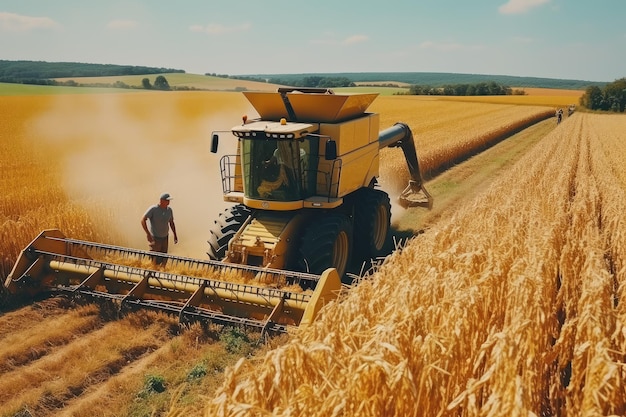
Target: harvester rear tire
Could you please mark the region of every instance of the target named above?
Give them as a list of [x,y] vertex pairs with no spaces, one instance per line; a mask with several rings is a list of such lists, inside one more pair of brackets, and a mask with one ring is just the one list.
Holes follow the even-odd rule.
[[331,214],[326,216],[318,218],[311,223],[304,232],[300,249],[301,261],[300,267],[303,271],[316,274],[320,274],[325,270],[332,267],[336,268],[340,276],[344,275],[349,264],[350,260],[352,241],[352,228],[347,216],[340,214]]
[[391,208],[389,196],[384,191],[368,188],[357,191],[354,212],[354,233],[355,255],[364,260],[373,258],[382,254],[389,233],[391,220]]
[[222,260],[226,255],[229,241],[241,227],[251,214],[251,210],[242,204],[238,204],[223,211],[218,217],[210,231],[210,235],[208,241],[209,247],[207,253],[212,260]]

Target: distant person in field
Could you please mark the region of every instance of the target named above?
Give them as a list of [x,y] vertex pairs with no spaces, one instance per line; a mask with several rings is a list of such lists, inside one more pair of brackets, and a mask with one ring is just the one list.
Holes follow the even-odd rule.
[[[160,196],[159,203],[148,208],[141,220],[141,224],[146,234],[149,245],[151,251],[163,253],[168,253],[169,229],[171,228],[174,238],[174,244],[178,242],[177,234],[172,210],[169,205],[172,198],[169,193],[165,193]],[[155,261],[156,265],[164,265],[168,258],[156,256]],[[150,223],[150,229],[147,224],[148,219]]]

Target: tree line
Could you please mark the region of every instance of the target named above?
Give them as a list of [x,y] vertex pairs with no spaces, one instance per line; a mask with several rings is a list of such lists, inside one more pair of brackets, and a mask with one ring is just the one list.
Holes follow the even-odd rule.
[[328,73],[318,72],[314,74],[245,74],[252,79],[265,81],[278,79],[283,81],[281,85],[292,85],[306,76],[313,75],[324,77],[335,77],[347,79],[357,84],[370,83],[378,83],[391,81],[408,85],[420,85],[438,87],[446,85],[486,83],[493,81],[499,84],[520,87],[528,87],[582,90],[593,84],[602,87],[607,84],[606,82],[530,77],[498,75],[492,74],[477,74],[414,72],[354,72]]
[[139,66],[104,64],[96,64],[61,62],[29,61],[16,61],[0,60],[0,82],[7,82],[31,84],[51,84],[45,81],[55,78],[84,77],[116,76],[131,75],[141,75],[165,73],[185,73],[185,70],[174,69]]
[[434,95],[457,96],[482,96],[505,95],[523,95],[525,94],[523,90],[512,90],[510,87],[501,85],[493,81],[491,82],[481,82],[473,84],[468,84],[464,83],[460,84],[447,84],[440,87],[425,85],[411,85],[408,92],[405,94],[412,95]]
[[[464,83],[458,84],[446,84],[442,86],[418,85],[411,85],[407,94],[412,95],[438,95],[461,96],[509,95],[524,95],[524,90],[513,90],[509,87],[493,82],[480,82],[473,84]],[[356,86],[355,82],[346,77],[333,77],[318,75],[310,75],[298,77],[291,76],[282,78],[280,77],[273,77],[263,78],[255,76],[231,76],[222,74],[210,73],[204,75],[226,78],[260,82],[297,87],[329,88],[350,87]],[[387,86],[399,87],[398,85],[389,83]]]
[[22,81],[21,83],[27,84],[48,85],[55,86],[78,87],[107,88],[143,89],[169,91],[172,90],[180,91],[200,90],[194,87],[180,86],[171,87],[165,76],[159,74],[152,85],[149,78],[143,78],[141,86],[129,85],[119,80],[112,83],[104,83],[100,82],[92,83],[80,83],[73,80],[62,81],[52,80],[31,80],[31,82]]
[[623,113],[626,109],[626,78],[621,78],[601,88],[597,86],[589,86],[579,101],[581,105],[591,110],[598,110]]

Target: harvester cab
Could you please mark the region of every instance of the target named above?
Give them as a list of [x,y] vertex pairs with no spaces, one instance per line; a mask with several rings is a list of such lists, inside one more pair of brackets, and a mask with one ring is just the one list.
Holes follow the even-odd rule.
[[[228,131],[238,140],[237,153],[220,158],[224,200],[234,204],[218,216],[209,235],[208,260],[160,254],[168,260],[165,267],[153,264],[155,253],[69,238],[57,230],[45,230],[23,249],[3,285],[10,295],[32,297],[44,294],[62,294],[73,298],[102,300],[113,303],[121,309],[150,308],[178,315],[181,321],[199,320],[257,328],[264,332],[276,333],[312,323],[322,306],[338,297],[350,262],[375,257],[382,253],[390,227],[390,200],[386,193],[375,187],[379,168],[379,149],[387,147],[402,147],[412,179],[400,198],[403,205],[432,207],[432,199],[424,187],[410,129],[403,122],[378,132],[378,114],[365,112],[376,94],[336,95],[329,90],[307,89],[281,89],[276,92],[244,92],[261,116],[258,120],[247,120]],[[217,152],[220,133],[214,133],[211,151]]]

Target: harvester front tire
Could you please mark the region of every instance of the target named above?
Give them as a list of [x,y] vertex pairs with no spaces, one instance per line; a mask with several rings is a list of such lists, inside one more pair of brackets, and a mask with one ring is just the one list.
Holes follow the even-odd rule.
[[305,231],[302,240],[302,244],[300,248],[301,259],[301,263],[300,267],[303,271],[315,274],[320,274],[325,270],[332,267],[336,268],[340,276],[344,275],[350,260],[352,240],[352,231],[351,225],[346,216],[341,214],[331,214],[331,215],[320,217],[313,221]]
[[250,209],[240,203],[223,211],[218,217],[210,231],[210,235],[208,241],[209,247],[207,253],[212,260],[222,260],[226,255],[229,241],[241,227],[251,214]]
[[357,201],[355,205],[354,212],[355,219],[354,224],[354,232],[355,254],[364,260],[374,258],[382,254],[389,233],[391,221],[391,208],[389,196],[384,191],[368,188],[357,191],[359,192],[356,196]]

